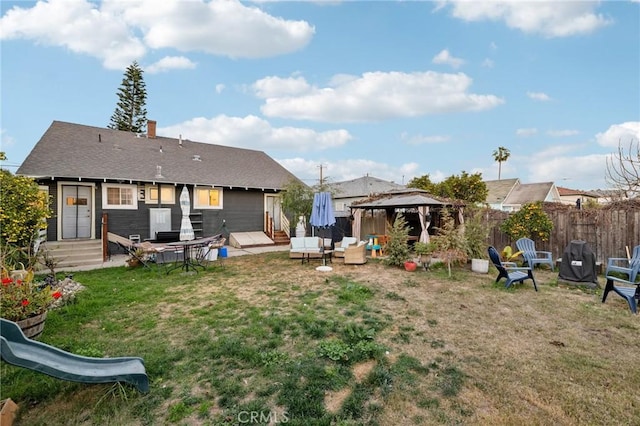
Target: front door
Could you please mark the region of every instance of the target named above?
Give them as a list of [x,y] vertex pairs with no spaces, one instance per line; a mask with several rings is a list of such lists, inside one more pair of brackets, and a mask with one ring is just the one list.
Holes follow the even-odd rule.
[[87,186],[69,185],[62,185],[62,239],[79,239],[91,237],[91,224],[92,212],[91,187]]
[[274,231],[282,230],[281,217],[281,201],[280,196],[274,195],[265,195],[265,207],[269,217],[273,220]]

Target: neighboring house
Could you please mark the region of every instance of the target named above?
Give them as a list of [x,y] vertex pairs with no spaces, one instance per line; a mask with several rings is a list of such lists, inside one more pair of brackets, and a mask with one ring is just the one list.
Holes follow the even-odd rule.
[[492,208],[505,211],[518,211],[523,204],[535,202],[562,202],[556,186],[553,182],[548,182],[524,184],[520,183],[519,179],[507,179],[496,181],[484,181],[489,191],[487,199],[487,203]]
[[603,190],[597,189],[590,192],[590,193],[594,194],[597,198],[598,203],[604,204],[617,201],[622,201],[630,199],[630,198],[625,191],[616,189],[607,189]]
[[578,199],[581,206],[585,205],[585,203],[589,201],[594,203],[598,203],[599,196],[595,193],[586,191],[578,190],[562,187],[557,187],[558,192],[562,203],[567,204],[578,206]]
[[520,185],[519,179],[513,178],[514,179],[491,180],[485,182],[488,192],[486,202],[490,208],[498,210],[504,210],[503,203],[516,186]]
[[404,189],[405,186],[367,175],[363,177],[351,180],[332,183],[327,185],[332,194],[334,206],[334,212],[338,215],[349,215],[349,208],[353,202],[365,199],[373,195],[398,190]]
[[156,136],[156,121],[149,121],[147,135],[64,122],[54,121],[19,168],[16,174],[35,178],[41,188],[51,196],[54,215],[48,222],[47,240],[101,239],[103,220],[109,231],[123,236],[140,235],[141,239],[153,239],[158,231],[179,230],[182,216],[179,197],[183,187],[188,188],[191,201],[191,218],[196,236],[207,236],[220,233],[266,231],[266,218],[271,218],[276,231],[282,227],[279,197],[279,192],[294,176],[264,152]]

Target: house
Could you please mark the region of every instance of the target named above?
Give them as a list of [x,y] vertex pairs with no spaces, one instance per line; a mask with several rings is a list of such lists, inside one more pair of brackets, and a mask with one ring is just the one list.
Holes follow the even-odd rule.
[[125,236],[137,235],[141,239],[155,239],[157,232],[179,230],[182,217],[179,196],[184,186],[188,189],[191,203],[190,216],[196,237],[227,233],[233,241],[233,233],[265,232],[273,238],[274,232],[289,226],[280,209],[279,192],[294,176],[264,152],[158,136],[156,132],[156,122],[149,120],[147,135],[58,121],[54,121],[35,146],[16,173],[35,178],[41,188],[51,196],[54,215],[48,222],[47,241],[100,240],[105,230]]
[[332,195],[334,206],[334,211],[338,216],[343,215],[349,215],[349,208],[353,202],[367,198],[375,194],[404,189],[406,186],[367,175],[366,176],[351,180],[332,183],[327,185]]
[[506,179],[500,180],[485,181],[488,190],[487,203],[491,208],[506,211],[516,211],[520,209],[523,204],[535,202],[562,202],[557,188],[553,182],[548,182],[524,184],[520,183],[519,179]]
[[488,191],[486,202],[490,208],[498,210],[504,210],[503,205],[506,199],[516,186],[520,185],[520,180],[516,178],[508,179],[484,181]]
[[589,202],[594,203],[598,203],[599,196],[595,193],[586,191],[578,190],[562,187],[557,187],[558,192],[562,203],[567,204],[578,206],[582,206]]

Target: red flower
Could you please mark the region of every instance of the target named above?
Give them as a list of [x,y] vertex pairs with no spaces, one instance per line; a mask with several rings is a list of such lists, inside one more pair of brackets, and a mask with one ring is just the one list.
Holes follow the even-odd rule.
[[13,280],[12,279],[8,277],[3,277],[1,283],[2,281],[2,285],[7,286],[13,282]]
[[28,299],[23,299],[22,302],[22,306],[28,306],[30,302],[29,301]]
[[62,297],[62,293],[59,291],[57,291],[53,293],[52,296],[55,299],[60,299],[58,298]]

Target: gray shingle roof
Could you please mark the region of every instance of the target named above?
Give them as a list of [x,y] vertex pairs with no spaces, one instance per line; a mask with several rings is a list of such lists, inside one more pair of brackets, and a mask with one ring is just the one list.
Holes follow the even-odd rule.
[[496,203],[502,203],[519,181],[516,177],[512,179],[490,180],[485,182],[488,192],[486,200],[487,203],[495,204]]
[[516,186],[506,199],[504,203],[510,205],[519,205],[532,202],[545,201],[546,198],[550,193],[554,185],[554,182],[544,182],[538,183],[523,184]]
[[327,184],[333,193],[334,199],[360,197],[368,197],[373,194],[377,194],[399,189],[405,188],[405,186],[370,176],[366,176],[352,180],[338,182]]
[[280,189],[295,176],[262,151],[237,148],[185,140],[180,144],[178,139],[162,137],[149,138],[128,132],[64,122],[54,121],[16,172],[20,175],[39,177],[101,179],[146,182],[159,182],[268,189]]

